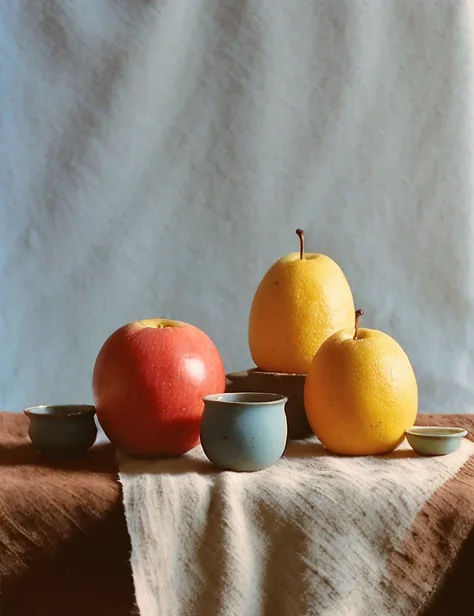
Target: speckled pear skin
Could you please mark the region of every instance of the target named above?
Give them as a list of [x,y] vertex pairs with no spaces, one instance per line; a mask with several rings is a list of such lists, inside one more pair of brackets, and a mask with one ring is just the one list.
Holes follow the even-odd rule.
[[232,393],[241,391],[278,393],[287,397],[288,401],[285,407],[288,426],[288,440],[297,440],[307,438],[312,432],[306,417],[304,406],[304,387],[306,375],[269,372],[260,371],[256,368],[243,371],[226,374],[226,391]]
[[287,440],[287,423],[284,408],[288,398],[277,394],[243,392],[237,393],[218,394],[204,398],[204,410],[201,422],[201,443],[204,453],[212,463],[224,470],[250,472],[262,470],[276,463],[283,454]]

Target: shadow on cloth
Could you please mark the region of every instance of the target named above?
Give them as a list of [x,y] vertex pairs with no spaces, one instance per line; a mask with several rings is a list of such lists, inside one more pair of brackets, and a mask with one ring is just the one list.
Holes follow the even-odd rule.
[[109,443],[95,445],[86,453],[76,457],[66,458],[68,457],[57,458],[45,456],[37,451],[29,441],[17,444],[0,444],[0,466],[29,466],[42,467],[67,471],[78,472],[89,471],[96,473],[103,473],[108,474],[116,472],[117,466],[115,459],[115,452],[113,446]]

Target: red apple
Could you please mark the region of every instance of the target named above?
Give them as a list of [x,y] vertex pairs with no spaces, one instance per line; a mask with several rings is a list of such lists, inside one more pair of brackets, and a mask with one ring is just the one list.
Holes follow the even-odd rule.
[[220,354],[213,342],[203,331],[187,323],[164,319],[150,319],[130,323],[118,329],[106,340],[97,357],[93,373],[93,394],[99,422],[112,443],[130,455],[146,457],[153,456],[170,456],[183,454],[199,444],[200,422],[203,409],[203,396],[223,392],[225,388],[225,370]]

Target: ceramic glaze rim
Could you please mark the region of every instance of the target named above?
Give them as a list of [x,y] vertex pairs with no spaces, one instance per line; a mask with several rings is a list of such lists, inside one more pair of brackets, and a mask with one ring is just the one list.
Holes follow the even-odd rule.
[[259,406],[280,405],[287,402],[288,398],[282,394],[263,392],[237,392],[233,393],[223,393],[210,395],[203,397],[203,402],[211,402],[228,405],[239,406]]
[[466,429],[455,427],[429,426],[417,426],[405,431],[407,435],[428,439],[435,439],[439,440],[459,438],[465,437],[468,433]]
[[44,404],[42,405],[35,405],[24,410],[25,415],[32,417],[41,417],[58,419],[88,415],[89,414],[95,414],[96,410],[93,405],[79,404],[62,404],[56,405]]

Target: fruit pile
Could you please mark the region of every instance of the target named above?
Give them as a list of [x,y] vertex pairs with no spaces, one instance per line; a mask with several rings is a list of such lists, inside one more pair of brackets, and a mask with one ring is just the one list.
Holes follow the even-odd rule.
[[306,415],[312,430],[329,451],[340,454],[363,455],[387,453],[396,448],[404,438],[405,431],[414,424],[418,406],[418,390],[415,376],[407,355],[395,340],[381,331],[358,328],[362,310],[355,311],[352,292],[344,274],[338,265],[326,255],[305,252],[303,231],[299,228],[296,232],[300,239],[300,251],[279,259],[264,276],[256,292],[250,312],[249,327],[249,345],[253,360],[260,370],[267,371],[306,374],[304,401]]
[[[414,424],[418,405],[417,383],[408,357],[396,341],[383,332],[359,327],[362,310],[355,310],[351,289],[341,268],[327,255],[305,252],[303,230],[297,229],[301,249],[278,260],[265,275],[255,293],[249,316],[249,347],[256,366],[266,372],[306,375],[304,390],[305,413],[312,430],[329,451],[339,454],[360,455],[382,454],[392,451],[403,440],[406,430]],[[166,319],[150,319],[127,324],[116,331],[105,342],[98,355],[93,371],[93,395],[99,421],[110,440],[123,451],[136,456],[170,456],[183,454],[198,445],[204,396],[224,392],[225,374],[222,359],[215,345],[204,332],[190,324]]]

